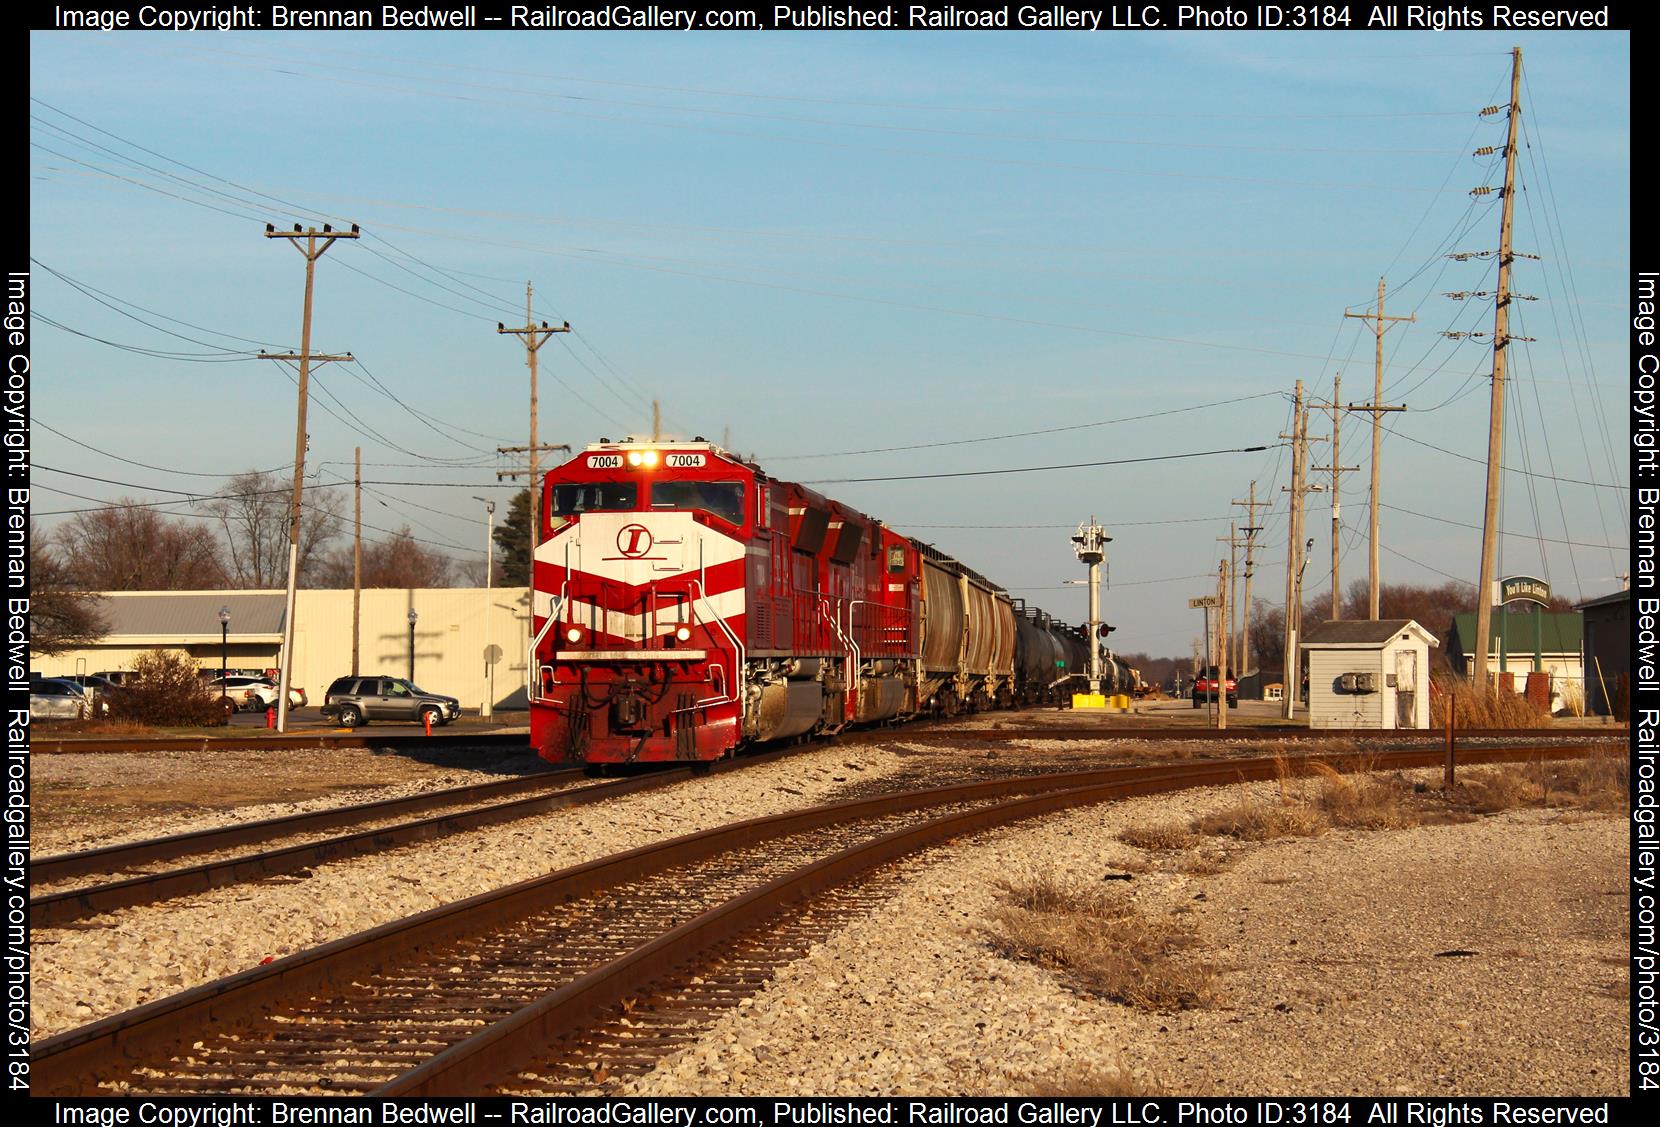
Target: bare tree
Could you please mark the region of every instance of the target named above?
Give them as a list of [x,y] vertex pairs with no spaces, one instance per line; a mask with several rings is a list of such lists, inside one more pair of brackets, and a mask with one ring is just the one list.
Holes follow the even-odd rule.
[[[440,551],[421,546],[406,524],[384,541],[365,542],[362,557],[362,583],[365,588],[423,588],[452,586],[456,562]],[[318,582],[327,587],[351,587],[353,580],[353,556],[348,546],[323,556],[317,569]]]
[[107,627],[98,610],[95,598],[82,592],[69,590],[63,564],[52,551],[45,533],[31,520],[29,556],[29,610],[30,648],[37,653],[52,655],[93,644],[106,633]]
[[[204,506],[216,519],[223,534],[228,584],[238,588],[271,589],[286,584],[290,536],[289,506],[292,488],[267,472],[251,471],[235,476],[219,498]],[[306,491],[299,549],[299,572],[302,583],[308,583],[320,559],[324,546],[338,533],[342,497],[333,491],[313,488]]]
[[196,522],[168,519],[124,497],[113,506],[79,514],[58,529],[55,538],[68,588],[83,591],[114,590],[169,590],[221,587],[226,579],[212,530]]

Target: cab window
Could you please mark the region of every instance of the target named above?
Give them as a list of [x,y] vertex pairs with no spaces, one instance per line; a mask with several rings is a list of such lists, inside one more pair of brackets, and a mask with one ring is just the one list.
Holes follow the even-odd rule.
[[638,497],[638,485],[634,482],[587,482],[589,483],[556,485],[551,492],[551,509],[554,515],[567,517],[590,511],[622,511],[635,509]]
[[744,488],[742,482],[725,482],[686,480],[659,480],[651,485],[651,509],[656,510],[701,510],[735,525],[743,524],[744,508]]

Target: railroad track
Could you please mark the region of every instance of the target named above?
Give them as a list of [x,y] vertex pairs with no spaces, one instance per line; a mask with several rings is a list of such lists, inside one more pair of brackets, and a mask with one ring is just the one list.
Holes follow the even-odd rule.
[[[668,998],[693,1015],[720,1007],[760,982],[800,944],[776,948],[760,936],[765,928],[802,915],[801,904],[830,889],[846,886],[891,860],[979,830],[1088,803],[1314,769],[1279,756],[983,782],[886,796],[738,823],[619,854],[458,902],[259,967],[43,1041],[31,1053],[32,1090],[39,1095],[311,1091],[389,1095],[478,1094],[496,1089],[565,1091],[573,1080],[572,1063],[601,1056],[638,1071],[695,1033],[697,1021],[635,1022],[642,999]],[[1442,748],[1327,756],[1334,765],[1391,769],[1439,765]],[[1584,747],[1470,748],[1461,759],[1470,763],[1581,755]],[[687,971],[721,966],[714,981]]]
[[[1242,742],[1256,740],[1292,741],[1345,739],[1368,742],[1446,741],[1446,729],[1359,729],[1311,728],[1307,726],[1215,728],[1098,724],[983,728],[957,727],[939,725],[889,732],[890,737],[915,742],[1010,742],[1020,740],[1104,741],[1123,740]],[[1455,737],[1460,742],[1473,739],[1504,739],[1538,743],[1542,741],[1626,739],[1630,730],[1624,726],[1603,728],[1455,729]]]
[[[579,769],[552,770],[535,775],[213,829],[37,859],[30,864],[30,885],[48,885],[88,874],[115,874],[240,847],[352,826],[363,827],[351,833],[257,852],[218,857],[195,864],[37,895],[30,899],[30,927],[38,928],[62,926],[123,907],[154,903],[223,886],[302,870],[324,862],[385,851],[432,838],[614,798],[683,781],[697,771],[720,772],[767,761],[781,752],[703,767],[690,765],[629,778],[586,783]],[[388,818],[452,807],[446,813],[385,825]]]
[[334,748],[438,749],[448,747],[508,748],[529,747],[528,731],[492,732],[445,731],[441,729],[430,736],[410,734],[382,734],[320,730],[300,733],[268,734],[256,729],[245,735],[144,736],[113,738],[53,737],[38,730],[31,735],[30,754],[83,753],[113,753]]

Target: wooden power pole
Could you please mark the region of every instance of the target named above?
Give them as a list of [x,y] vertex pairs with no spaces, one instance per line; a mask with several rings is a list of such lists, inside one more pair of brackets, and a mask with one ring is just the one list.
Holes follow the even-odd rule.
[[[519,336],[526,350],[530,379],[529,444],[527,448],[529,458],[530,522],[530,554],[527,569],[527,584],[533,587],[535,550],[538,544],[542,509],[542,488],[539,472],[537,429],[538,413],[538,354],[541,347],[553,334],[572,332],[568,321],[553,327],[545,321],[535,324],[532,309],[533,284],[527,281],[526,323],[523,328],[509,328],[498,321],[497,333]],[[504,448],[504,452],[513,452],[518,448]]]
[[300,354],[259,354],[260,358],[298,362],[298,398],[296,450],[291,498],[290,543],[276,720],[278,732],[286,732],[290,685],[292,680],[297,580],[302,521],[303,478],[307,439],[306,423],[310,364],[314,361],[351,360],[350,353],[340,356],[312,355],[310,348],[315,262],[340,238],[355,239],[359,237],[359,227],[354,223],[349,233],[335,231],[326,223],[321,230],[302,229],[297,223],[292,232],[277,232],[272,224],[266,224],[266,238],[286,238],[306,259]]
[[[1330,618],[1335,621],[1341,618],[1340,558],[1341,551],[1340,478],[1341,473],[1358,471],[1358,467],[1340,465],[1340,419],[1342,411],[1340,392],[1341,377],[1339,373],[1334,378],[1334,395],[1329,407],[1332,416],[1331,455],[1331,466],[1315,467],[1318,472],[1330,472],[1331,514],[1331,589]],[[1376,617],[1375,606],[1372,617]]]
[[1512,238],[1515,174],[1520,111],[1521,48],[1512,51],[1512,73],[1505,161],[1505,181],[1502,198],[1498,282],[1495,311],[1489,439],[1483,528],[1477,601],[1476,635],[1472,645],[1475,656],[1474,681],[1479,691],[1486,691],[1489,641],[1491,622],[1500,475],[1503,456],[1503,424],[1505,365],[1509,340],[1508,309],[1511,300]]
[[1369,619],[1375,621],[1379,619],[1380,579],[1379,548],[1379,506],[1380,490],[1381,414],[1406,409],[1400,406],[1388,407],[1382,405],[1383,383],[1383,335],[1389,323],[1415,321],[1415,315],[1404,317],[1384,317],[1385,280],[1380,277],[1378,285],[1378,300],[1375,314],[1344,313],[1344,316],[1372,321],[1376,339],[1374,399],[1370,405],[1350,405],[1349,410],[1370,412],[1372,416],[1371,476],[1369,506]]
[[361,447],[356,447],[354,458],[354,576],[351,671],[353,676],[358,676],[360,668],[360,605],[362,581],[362,546],[361,499],[362,489],[361,466]]
[[1254,537],[1263,527],[1256,524],[1256,508],[1269,506],[1269,501],[1259,502],[1255,500],[1255,481],[1251,481],[1247,501],[1231,500],[1232,505],[1247,507],[1247,523],[1241,530],[1245,535],[1245,550],[1244,601],[1242,606],[1241,625],[1242,636],[1241,643],[1242,658],[1239,668],[1242,673],[1249,668],[1250,654],[1250,624],[1252,609],[1251,583],[1254,570]]

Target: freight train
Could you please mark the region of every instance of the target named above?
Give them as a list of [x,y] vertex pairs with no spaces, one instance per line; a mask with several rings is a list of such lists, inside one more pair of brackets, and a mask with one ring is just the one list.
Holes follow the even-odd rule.
[[[743,745],[931,715],[1061,701],[1083,685],[1074,677],[1087,673],[1089,638],[1034,608],[1027,608],[985,577],[928,545],[801,484],[780,480],[702,438],[687,442],[599,441],[546,476],[533,576],[530,708],[533,744],[546,760],[603,763],[719,760]],[[1103,692],[1128,691],[1134,676],[1106,654],[1102,663]]]

